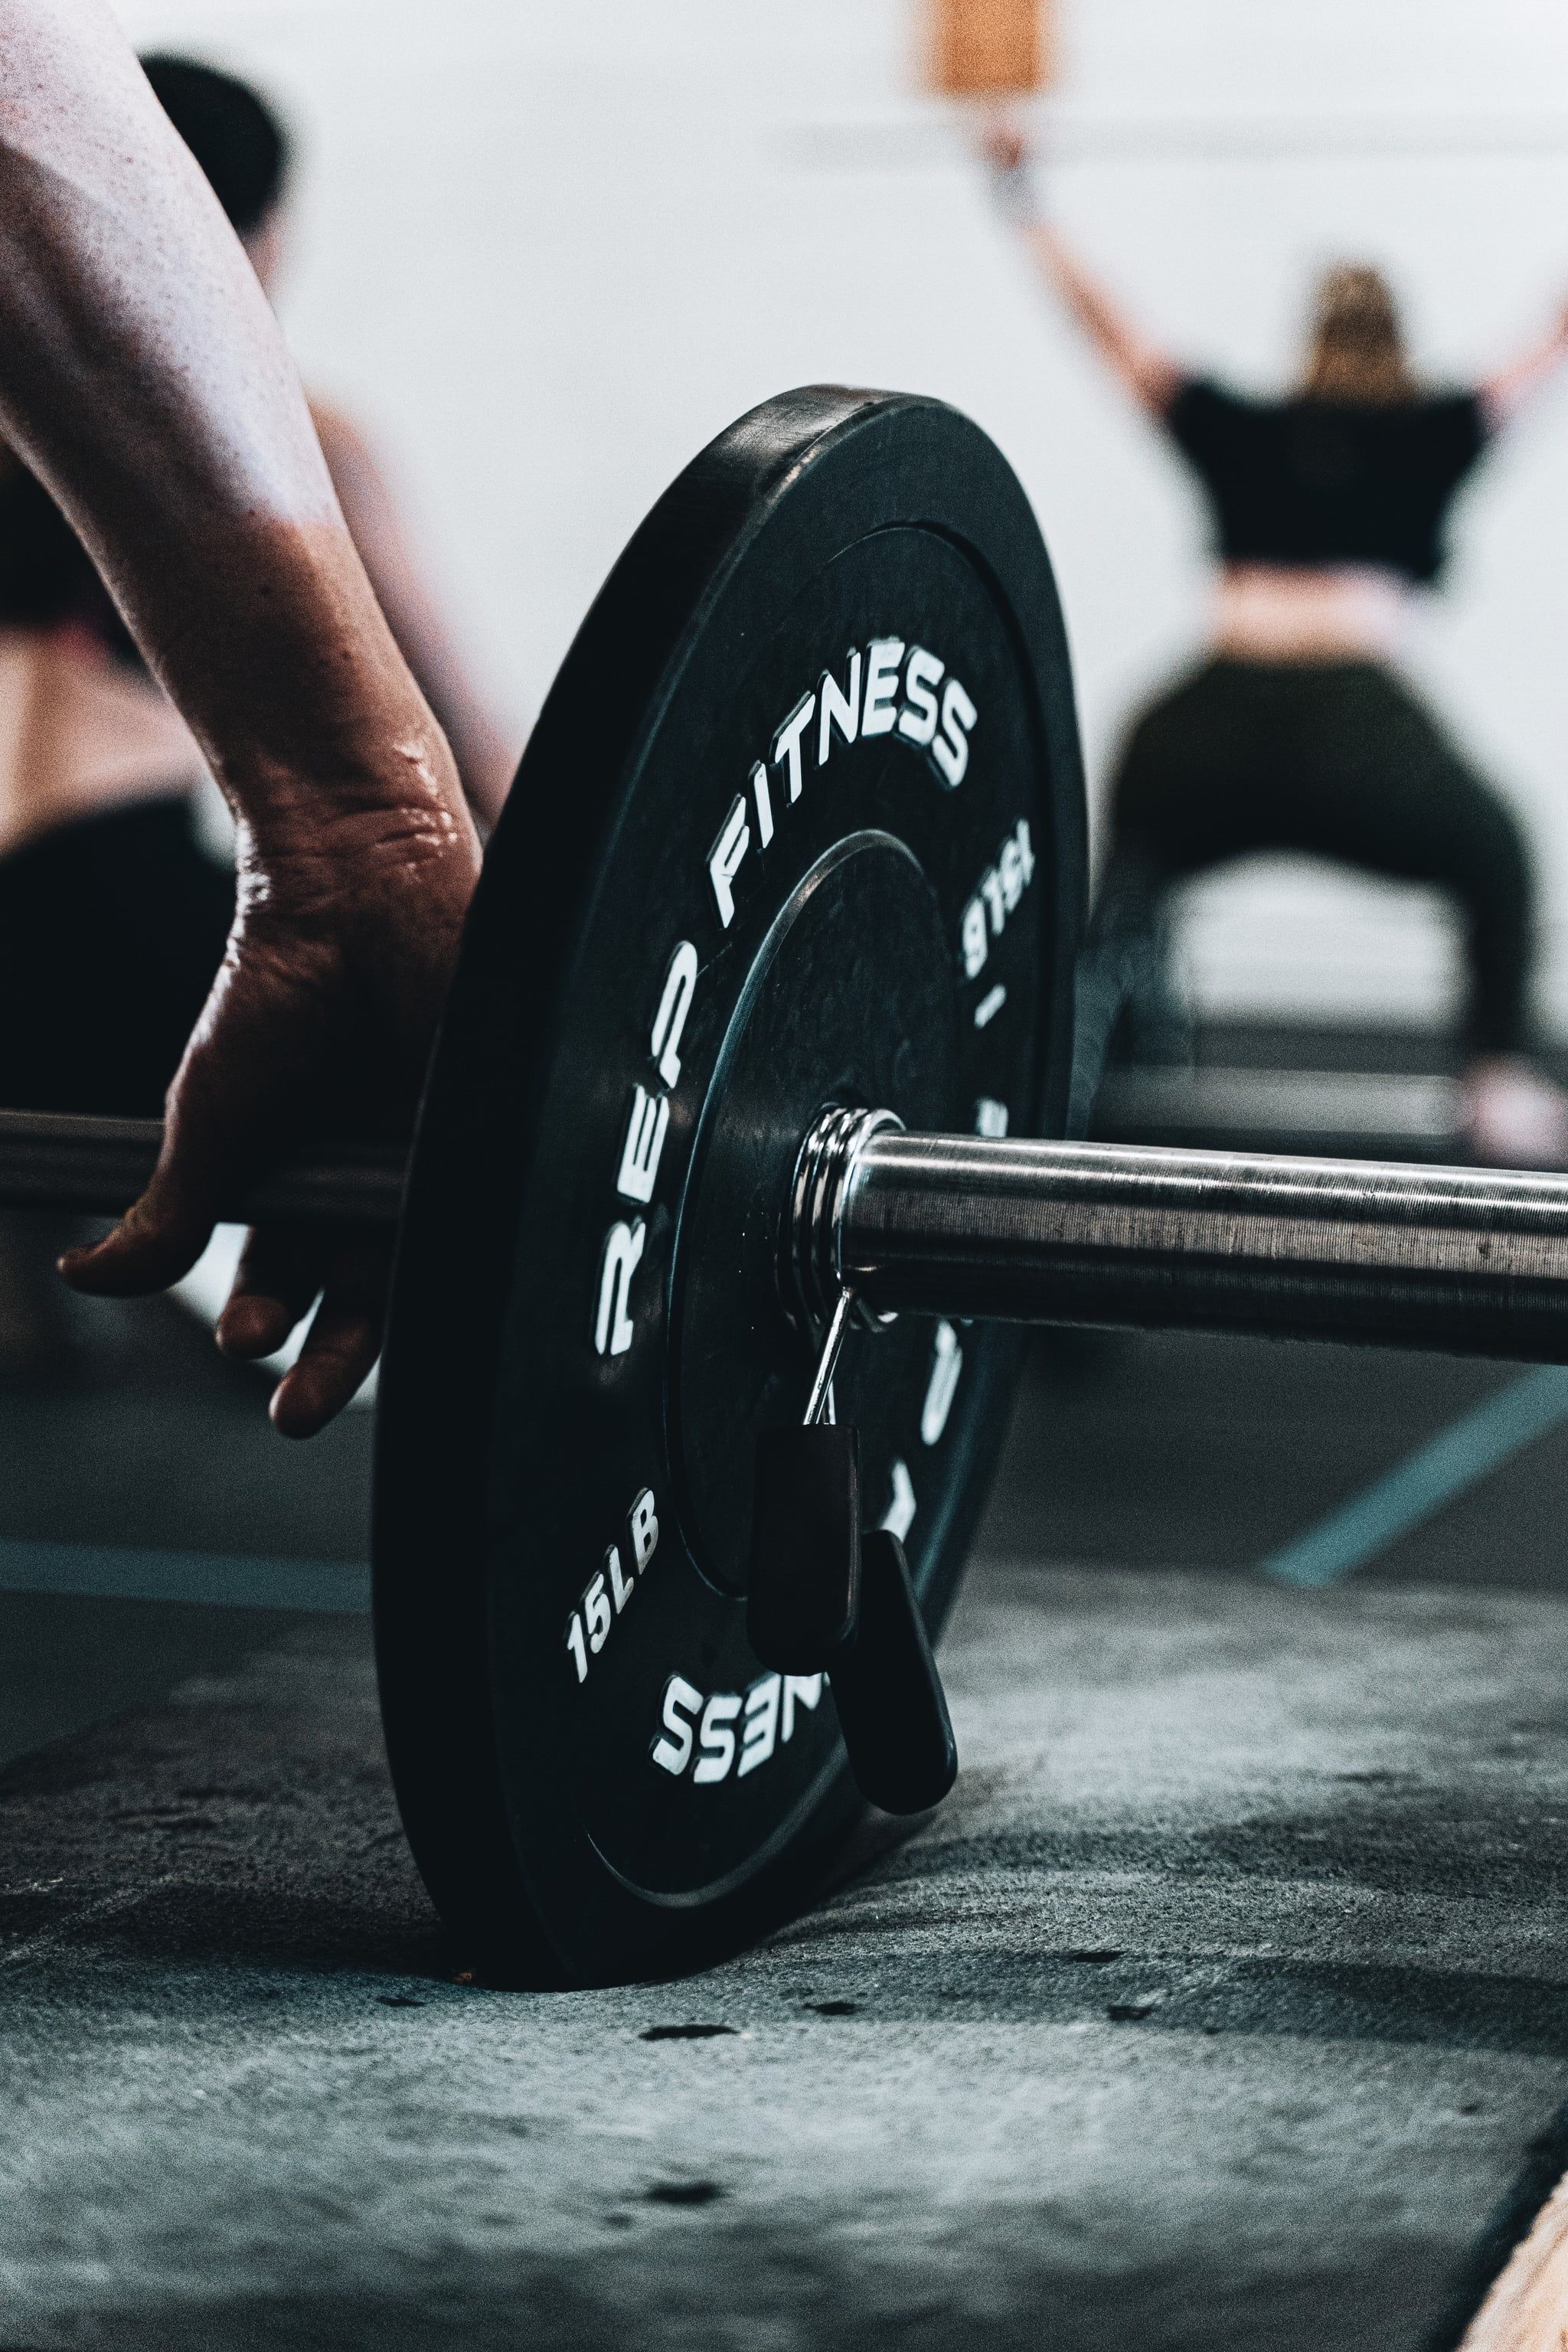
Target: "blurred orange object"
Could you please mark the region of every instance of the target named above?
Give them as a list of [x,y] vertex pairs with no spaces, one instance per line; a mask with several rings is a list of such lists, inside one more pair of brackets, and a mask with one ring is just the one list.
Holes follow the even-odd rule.
[[943,94],[959,96],[1000,95],[1040,89],[1051,79],[1055,64],[1053,32],[1048,0],[927,0],[931,21],[930,58],[931,85]]

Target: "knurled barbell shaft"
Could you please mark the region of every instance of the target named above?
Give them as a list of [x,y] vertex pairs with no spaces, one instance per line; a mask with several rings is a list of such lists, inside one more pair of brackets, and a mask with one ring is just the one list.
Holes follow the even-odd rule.
[[[154,1167],[163,1135],[161,1121],[5,1110],[0,1112],[0,1207],[53,1207],[96,1214],[119,1215],[139,1196]],[[348,1144],[281,1167],[225,1209],[237,1223],[261,1217],[393,1223],[399,1213],[407,1157],[406,1147]]]
[[1458,1353],[1568,1363],[1568,1176],[1234,1153],[913,1134],[884,1127],[850,1142],[831,1196],[832,1234],[818,1237],[867,1307],[965,1318],[1142,1328],[1194,1328],[1429,1348]]
[[[825,1227],[807,1243],[873,1311],[932,1313],[949,1318],[1143,1328],[1195,1328],[1405,1345],[1528,1360],[1568,1362],[1568,1176],[1232,1153],[911,1134],[866,1122],[845,1140],[837,1181],[818,1189]],[[161,1122],[0,1110],[0,1206],[59,1208],[114,1215],[137,1197],[156,1162]],[[345,1145],[282,1168],[226,1207],[232,1216],[395,1222],[402,1197],[406,1153],[396,1146]]]

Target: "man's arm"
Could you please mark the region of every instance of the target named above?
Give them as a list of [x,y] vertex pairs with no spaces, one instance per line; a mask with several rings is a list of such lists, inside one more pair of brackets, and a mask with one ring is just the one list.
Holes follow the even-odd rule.
[[1145,410],[1156,418],[1163,417],[1184,380],[1184,370],[1140,332],[1107,291],[1083,267],[1056,230],[1040,214],[1035,194],[1026,145],[1020,134],[1003,124],[990,131],[984,144],[999,201],[1020,234],[1043,281],[1069,310],[1110,367]]
[[313,398],[311,416],[342,512],[384,614],[452,751],[470,806],[487,830],[494,826],[516,771],[521,745],[504,739],[448,630],[409,541],[398,507],[372,451],[353,422]]
[[[304,1132],[405,1124],[411,1116],[477,866],[477,845],[447,749],[395,646],[348,535],[279,331],[217,203],[154,100],[105,0],[0,0],[0,429],[46,482],[95,556],[144,653],[200,741],[238,820],[238,909],[223,969],[169,1095],[166,1150],[148,1192],[104,1243],[67,1261],[79,1286],[125,1295],[166,1286],[200,1255],[222,1200]],[[328,1419],[363,1377],[378,1346],[384,1267],[369,1244],[310,1244],[289,1232],[256,1234],[219,1332],[234,1353],[268,1354],[321,1292],[310,1340],[273,1401],[279,1427],[304,1434]]]

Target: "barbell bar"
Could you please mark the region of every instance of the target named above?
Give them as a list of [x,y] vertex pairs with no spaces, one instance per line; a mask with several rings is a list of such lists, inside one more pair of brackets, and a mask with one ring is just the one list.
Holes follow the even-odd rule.
[[[118,1217],[138,1198],[153,1172],[163,1140],[163,1124],[158,1120],[39,1112],[0,1108],[0,1207],[57,1209]],[[270,1218],[383,1223],[395,1223],[402,1202],[409,1146],[363,1143],[325,1148],[262,1176],[224,1209],[226,1222],[246,1223]]]
[[1568,1362],[1568,1176],[1139,1146],[910,1133],[867,1119],[836,1143],[844,1165],[833,1181],[816,1189],[814,1227],[792,1243],[878,1314],[910,1311],[951,1318],[1218,1331],[1366,1343],[1544,1362]]
[[[868,1112],[849,1124],[828,1117],[802,1141],[801,1164],[815,1173],[794,1190],[780,1263],[816,1270],[802,1308],[815,1326],[835,1287],[847,1288],[875,1318],[909,1313],[952,1320],[1156,1329],[1186,1328],[1390,1346],[1527,1361],[1568,1363],[1568,1175],[1121,1145],[911,1133]],[[0,1206],[119,1214],[138,1196],[158,1158],[161,1122],[0,1110]],[[405,1186],[406,1147],[347,1143],[278,1168],[232,1205],[232,1219],[395,1223]]]

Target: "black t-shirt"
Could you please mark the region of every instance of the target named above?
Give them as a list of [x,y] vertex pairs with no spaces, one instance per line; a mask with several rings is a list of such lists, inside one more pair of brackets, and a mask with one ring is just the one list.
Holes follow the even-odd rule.
[[1436,394],[1398,403],[1349,405],[1300,395],[1275,401],[1248,400],[1205,378],[1184,381],[1165,415],[1169,429],[1207,491],[1215,519],[1219,553],[1227,560],[1297,565],[1363,564],[1394,571],[1418,583],[1435,580],[1445,560],[1442,528],[1450,500],[1486,446],[1487,431],[1480,399],[1472,392]]

